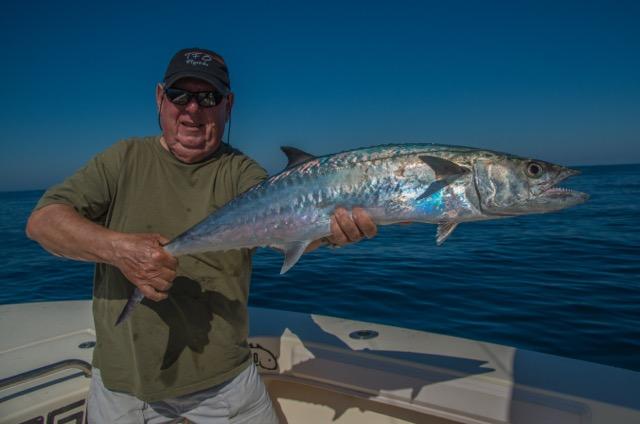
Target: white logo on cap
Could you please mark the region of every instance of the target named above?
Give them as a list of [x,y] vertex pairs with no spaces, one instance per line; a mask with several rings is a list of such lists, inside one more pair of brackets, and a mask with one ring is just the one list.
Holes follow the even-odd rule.
[[189,52],[185,53],[186,63],[195,66],[204,66],[208,67],[213,58],[209,55],[205,53],[197,52]]

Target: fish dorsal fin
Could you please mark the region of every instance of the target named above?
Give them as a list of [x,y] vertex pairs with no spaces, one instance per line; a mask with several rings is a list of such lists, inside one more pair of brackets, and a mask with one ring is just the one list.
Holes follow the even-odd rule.
[[285,245],[279,246],[282,248],[285,258],[281,269],[280,274],[286,273],[289,269],[295,265],[304,252],[310,241],[295,241]]
[[451,161],[433,156],[423,155],[418,157],[433,170],[436,176],[436,180],[446,179],[447,180],[452,181],[469,172],[469,170]]
[[285,169],[291,168],[309,160],[316,158],[314,156],[294,147],[286,146],[281,146],[281,150],[284,152],[288,159],[288,163]]
[[452,233],[456,227],[457,227],[458,223],[452,222],[443,223],[438,225],[436,242],[438,246],[442,244]]

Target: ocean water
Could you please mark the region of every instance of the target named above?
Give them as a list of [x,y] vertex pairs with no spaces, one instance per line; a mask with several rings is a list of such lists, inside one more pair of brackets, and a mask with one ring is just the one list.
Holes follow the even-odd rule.
[[[282,258],[278,252],[262,249],[255,255],[250,304],[256,306],[364,320],[492,342],[640,371],[640,165],[582,167],[583,174],[562,185],[590,193],[593,198],[586,204],[554,214],[527,216],[486,222],[461,224],[442,247],[435,246],[435,226],[424,224],[381,227],[377,238],[339,249],[320,249],[304,256],[297,265],[284,276],[279,275]],[[0,192],[0,255],[3,265],[0,269],[0,303],[91,298],[92,265],[53,257],[24,236],[24,228],[28,215],[43,191]]]

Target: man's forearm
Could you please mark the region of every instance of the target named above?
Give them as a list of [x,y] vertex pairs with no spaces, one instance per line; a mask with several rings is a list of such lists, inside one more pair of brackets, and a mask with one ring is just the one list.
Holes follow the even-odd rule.
[[60,204],[53,204],[44,207],[32,213],[27,224],[26,232],[27,236],[41,244],[43,248],[55,255],[72,259],[95,262],[111,263],[113,254],[113,240],[117,237],[117,233],[92,222],[79,214],[71,206]]
[[104,263],[117,267],[129,281],[133,283],[147,297],[157,301],[167,299],[167,293],[176,274],[177,260],[166,252],[162,246],[170,240],[159,234],[131,234],[112,231],[94,223],[80,215],[70,205],[52,204],[36,211],[30,216],[26,230],[28,237],[40,243],[43,248],[56,255],[72,259]]

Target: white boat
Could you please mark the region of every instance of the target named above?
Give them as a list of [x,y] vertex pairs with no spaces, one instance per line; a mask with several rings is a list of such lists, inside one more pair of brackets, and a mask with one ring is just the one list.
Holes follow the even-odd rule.
[[[491,423],[640,424],[640,373],[607,366],[455,337],[333,317],[251,308],[251,345],[253,356],[283,421],[290,423],[362,423],[366,424],[401,423],[448,424],[453,423]],[[90,300],[0,305],[0,423],[85,423],[85,402],[91,370],[90,363],[95,338]]]

